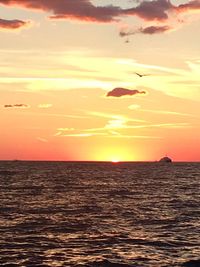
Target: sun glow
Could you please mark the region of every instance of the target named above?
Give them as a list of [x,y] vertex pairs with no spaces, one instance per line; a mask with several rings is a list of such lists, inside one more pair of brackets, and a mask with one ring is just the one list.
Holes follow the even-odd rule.
[[131,147],[132,146],[126,146],[126,144],[119,146],[116,140],[116,139],[112,140],[106,140],[106,145],[104,146],[98,147],[93,153],[93,158],[98,161],[106,161],[116,163],[124,161],[132,161],[136,160],[135,157],[135,155],[136,151],[133,151]]
[[118,159],[112,159],[111,162],[114,163],[119,163],[121,161]]

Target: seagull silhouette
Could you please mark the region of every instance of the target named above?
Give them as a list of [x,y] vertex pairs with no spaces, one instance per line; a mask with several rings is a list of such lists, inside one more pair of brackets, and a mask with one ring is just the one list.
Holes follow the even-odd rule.
[[134,73],[140,77],[147,76],[149,76],[149,74],[141,74],[136,72]]

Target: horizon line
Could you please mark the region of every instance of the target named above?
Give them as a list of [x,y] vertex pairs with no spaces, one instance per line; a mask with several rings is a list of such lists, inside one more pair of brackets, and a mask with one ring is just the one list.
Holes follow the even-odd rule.
[[[37,159],[0,159],[0,162],[6,162],[4,161],[11,162],[64,162],[69,163],[67,162],[78,163],[111,163],[115,164],[124,163],[161,163],[166,163],[164,162],[160,162],[160,160],[124,160],[115,162],[111,160],[57,160],[45,159],[41,160]],[[200,163],[200,160],[174,160],[170,163],[187,163],[185,162],[194,163]]]

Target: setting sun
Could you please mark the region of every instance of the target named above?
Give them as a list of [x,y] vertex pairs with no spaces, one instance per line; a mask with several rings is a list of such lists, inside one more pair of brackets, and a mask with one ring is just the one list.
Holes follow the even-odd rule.
[[121,161],[117,159],[114,159],[110,161],[113,163],[119,163]]
[[[132,145],[128,146],[127,141],[128,140],[120,140],[121,144],[120,147],[118,144],[119,140],[117,139],[109,140],[103,139],[103,143],[107,145],[103,145],[97,144],[95,148],[92,149],[94,150],[90,152],[92,157],[93,154],[93,159],[97,161],[119,162],[126,161],[134,161],[138,160],[141,153],[139,153],[137,148]],[[136,156],[137,154],[138,158]]]

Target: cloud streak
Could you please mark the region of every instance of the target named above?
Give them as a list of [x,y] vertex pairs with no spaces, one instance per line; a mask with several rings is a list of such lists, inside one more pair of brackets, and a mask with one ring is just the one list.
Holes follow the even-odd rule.
[[[188,123],[178,123],[180,122],[174,123],[167,123],[149,124],[132,125],[126,124],[129,122],[124,122],[118,125],[111,125],[111,124],[109,121],[105,126],[100,128],[87,129],[84,131],[89,132],[97,132],[101,131],[110,130],[115,129],[113,130],[134,129],[151,129],[155,128],[166,129],[181,129],[189,128],[192,126]],[[118,136],[115,134],[114,134],[114,135]]]
[[110,97],[116,97],[131,96],[139,94],[146,94],[146,92],[144,91],[134,90],[118,87],[116,88],[115,88],[111,91],[108,92],[106,96],[108,97],[112,96]]
[[120,37],[124,37],[137,34],[139,33],[144,34],[150,34],[148,35],[158,34],[170,31],[171,29],[172,31],[172,27],[167,25],[162,25],[164,26],[155,26],[141,27],[135,30],[121,30],[119,33]]
[[39,137],[37,137],[37,140],[44,143],[47,143],[49,141],[47,139]]
[[52,106],[52,104],[48,104],[44,103],[45,104],[40,104],[39,103],[38,108],[45,109],[53,107]]
[[135,110],[143,112],[152,113],[158,114],[161,115],[170,115],[181,116],[192,117],[196,117],[193,114],[185,113],[178,112],[174,111],[164,110],[148,109],[143,109],[139,107],[141,106],[137,105],[130,105],[128,108],[132,110]]
[[5,103],[4,108],[30,108],[30,106],[26,104],[6,104]]

